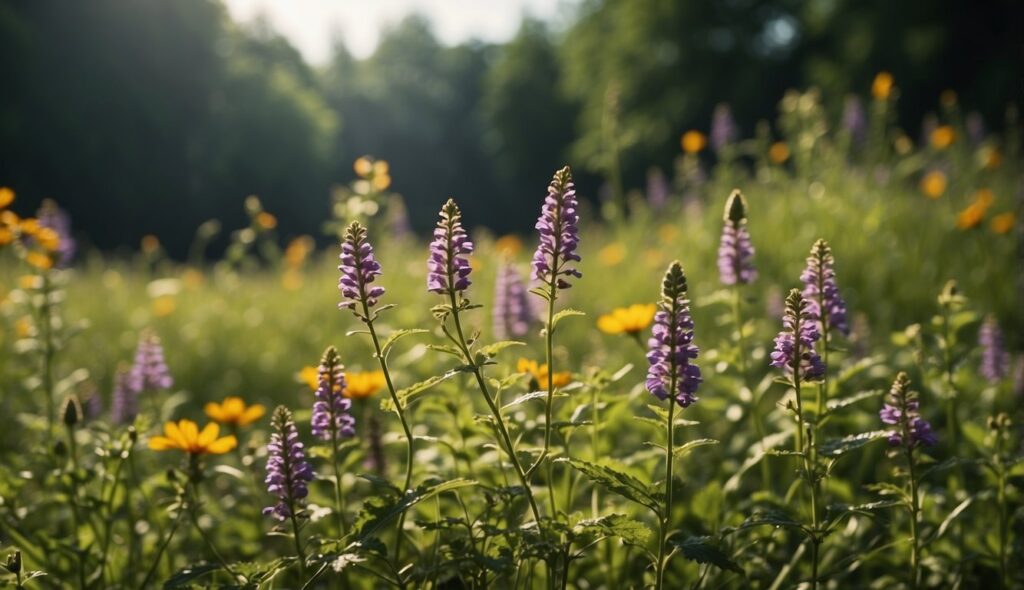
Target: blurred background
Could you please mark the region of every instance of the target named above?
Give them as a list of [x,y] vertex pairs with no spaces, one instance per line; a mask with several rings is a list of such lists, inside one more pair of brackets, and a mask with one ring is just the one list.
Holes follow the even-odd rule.
[[474,2],[469,0],[304,1],[242,0],[0,0],[0,184],[12,187],[27,208],[51,196],[68,210],[86,241],[103,250],[137,246],[144,235],[155,234],[172,257],[184,257],[200,223],[214,218],[233,228],[246,222],[241,200],[254,193],[275,215],[280,236],[320,235],[332,194],[357,176],[351,163],[364,153],[388,160],[395,181],[390,188],[404,197],[413,229],[426,230],[441,199],[456,195],[470,220],[501,232],[529,229],[552,169],[567,161],[575,166],[582,194],[591,199],[643,187],[653,166],[670,171],[684,130],[708,130],[717,104],[728,104],[741,137],[753,137],[760,121],[774,122],[780,99],[789,88],[819,87],[827,117],[837,121],[848,94],[865,95],[876,73],[890,71],[901,86],[895,122],[917,143],[944,90],[956,89],[961,112],[991,131],[1005,127],[1007,106],[1022,103],[1024,3],[1018,1],[762,0],[595,0]]

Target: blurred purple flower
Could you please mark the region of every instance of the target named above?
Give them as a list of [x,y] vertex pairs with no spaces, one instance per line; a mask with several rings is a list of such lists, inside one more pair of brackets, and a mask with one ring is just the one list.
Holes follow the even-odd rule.
[[756,280],[758,274],[753,262],[754,250],[746,224],[746,202],[739,190],[734,190],[727,201],[725,210],[724,223],[718,253],[718,265],[720,280],[724,285],[749,284]]
[[555,291],[572,287],[568,281],[562,278],[571,276],[579,278],[583,275],[570,264],[581,260],[576,250],[579,241],[578,232],[578,205],[570,168],[566,166],[555,173],[543,205],[541,214],[535,226],[540,236],[539,245],[533,257],[533,277],[551,288],[551,298],[556,295]]
[[655,315],[652,335],[648,342],[649,350],[647,358],[650,365],[645,384],[648,391],[661,400],[671,398],[682,407],[687,407],[698,399],[695,394],[702,380],[700,368],[690,362],[698,357],[699,349],[693,344],[694,326],[690,313],[685,273],[677,260],[670,265],[663,280],[662,297],[658,305],[659,309]]
[[493,312],[493,326],[495,338],[501,340],[524,336],[529,330],[529,326],[536,316],[529,300],[526,287],[520,274],[511,262],[504,260],[497,272],[496,279]]
[[297,508],[308,495],[308,485],[314,478],[314,473],[310,464],[306,461],[303,444],[299,440],[299,436],[291,413],[285,406],[277,406],[272,421],[273,432],[267,447],[267,475],[265,481],[269,493],[277,497],[277,504],[264,508],[263,513],[279,520],[284,520],[292,516]]
[[39,225],[53,230],[59,236],[59,243],[57,249],[58,257],[56,265],[61,268],[67,267],[74,257],[76,250],[76,242],[71,233],[71,223],[69,214],[58,206],[54,200],[45,199],[37,213],[37,217]]
[[314,402],[311,419],[311,427],[313,435],[322,440],[330,441],[342,437],[350,437],[355,435],[355,421],[350,412],[352,401],[343,395],[346,384],[343,365],[335,348],[330,345],[323,354],[318,371],[319,384],[315,394],[316,401]]
[[849,134],[853,144],[858,145],[863,144],[866,138],[867,132],[867,119],[862,100],[857,95],[850,95],[845,98],[843,111],[841,119],[842,128]]
[[710,133],[710,142],[714,151],[718,152],[723,148],[733,143],[738,139],[739,131],[731,112],[730,107],[724,103],[719,103],[715,108],[713,112]]
[[1008,368],[1010,360],[1009,355],[1005,350],[1003,334],[995,318],[989,314],[985,319],[979,330],[978,340],[982,355],[979,373],[991,383],[998,382],[1008,374]]
[[116,424],[126,424],[133,421],[138,412],[138,393],[132,388],[130,371],[129,367],[122,365],[115,371],[113,390],[111,396],[111,421]]
[[646,195],[648,204],[653,210],[658,211],[664,208],[671,194],[671,190],[667,178],[660,168],[652,168],[648,170],[647,176]]
[[825,365],[815,350],[815,342],[820,338],[815,319],[809,314],[809,304],[798,289],[792,289],[787,297],[783,319],[783,329],[775,339],[775,350],[771,354],[771,366],[780,368],[796,382],[804,382],[818,379],[825,375]]
[[439,214],[440,218],[434,231],[434,239],[430,245],[428,263],[427,290],[434,293],[445,294],[451,289],[456,292],[464,291],[471,283],[469,276],[472,269],[467,257],[475,249],[461,223],[461,212],[453,199],[449,199],[442,208]]
[[897,426],[898,428],[889,432],[888,438],[890,445],[895,446],[903,445],[912,448],[922,445],[933,446],[938,442],[929,422],[920,417],[918,393],[910,390],[910,381],[905,372],[899,372],[891,388],[887,400],[879,414],[881,421],[886,424]]
[[129,376],[129,386],[133,392],[137,394],[146,391],[157,391],[170,389],[174,384],[164,357],[164,351],[159,336],[151,330],[144,330],[140,336]]
[[378,286],[370,286],[378,276],[382,274],[380,265],[375,258],[373,248],[367,239],[367,230],[357,222],[353,222],[346,230],[342,244],[341,263],[338,268],[341,273],[339,281],[339,289],[342,299],[338,307],[351,309],[358,315],[363,315],[356,306],[365,304],[367,310],[376,305],[380,297],[385,293],[385,288]]
[[839,292],[834,269],[834,261],[829,244],[824,240],[820,239],[815,242],[807,259],[807,265],[801,275],[801,280],[804,284],[803,295],[808,304],[808,314],[818,322],[819,331],[830,334],[834,328],[844,335],[849,335],[846,303]]

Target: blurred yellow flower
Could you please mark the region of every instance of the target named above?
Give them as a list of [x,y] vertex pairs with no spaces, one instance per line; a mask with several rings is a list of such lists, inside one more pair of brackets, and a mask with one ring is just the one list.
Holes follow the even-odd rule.
[[664,224],[658,227],[658,236],[661,241],[666,242],[671,242],[678,236],[678,229],[674,225],[668,224]]
[[356,159],[353,165],[354,170],[356,174],[362,177],[365,177],[371,174],[373,170],[373,163],[365,156]]
[[942,196],[946,190],[948,181],[946,175],[942,172],[938,170],[933,170],[926,173],[922,178],[920,182],[920,187],[923,193],[928,197],[932,199],[936,199]]
[[389,163],[385,160],[376,160],[373,164],[372,171],[374,175],[389,175]]
[[617,265],[625,259],[626,253],[626,247],[620,242],[614,242],[601,249],[598,253],[598,261],[604,266],[609,267]]
[[176,298],[170,295],[163,295],[154,299],[152,303],[152,312],[155,317],[166,317],[172,314],[176,309]]
[[20,220],[17,214],[9,210],[0,211],[0,225],[2,225],[13,229],[19,226]]
[[706,147],[707,139],[703,133],[695,130],[689,130],[682,135],[681,140],[681,145],[684,152],[688,154],[695,154],[700,152]]
[[301,272],[292,268],[288,268],[282,275],[281,280],[282,286],[285,290],[294,291],[300,290],[303,284],[303,280]]
[[23,275],[18,278],[19,287],[23,290],[32,290],[41,288],[43,282],[42,277],[35,275]]
[[872,82],[871,91],[874,98],[878,100],[888,100],[891,95],[894,82],[892,74],[886,71],[882,71],[877,74]]
[[203,285],[205,278],[201,270],[193,268],[187,268],[182,274],[182,282],[186,288],[193,290],[197,289]]
[[36,233],[35,238],[39,245],[48,251],[55,252],[59,248],[60,242],[59,234],[53,229],[46,227],[40,227]]
[[509,234],[499,237],[494,243],[494,248],[496,252],[510,256],[515,256],[523,249],[523,242],[518,236]]
[[1002,156],[1000,150],[993,146],[984,146],[978,153],[978,163],[984,168],[988,170],[993,170],[999,167],[1002,161]]
[[347,385],[343,392],[344,397],[354,399],[361,399],[368,398],[376,394],[386,383],[384,373],[380,370],[375,371],[355,372],[347,372],[345,375]]
[[656,304],[634,304],[625,308],[616,308],[611,313],[598,316],[597,326],[602,332],[613,335],[622,334],[637,334],[649,327],[654,317],[656,310]]
[[386,174],[374,174],[372,181],[372,185],[375,190],[379,191],[383,191],[390,187],[391,183],[391,179],[390,175],[385,173]]
[[959,229],[969,229],[978,226],[984,218],[987,207],[979,202],[974,202],[969,205],[957,215],[956,226]]
[[310,389],[315,391],[319,386],[319,372],[317,367],[309,366],[304,366],[296,376],[299,381],[306,384]]
[[207,416],[216,422],[239,427],[246,426],[257,421],[265,415],[266,409],[262,404],[254,404],[247,407],[242,398],[235,396],[228,396],[220,403],[210,402],[203,407]]
[[977,190],[974,194],[974,201],[978,203],[982,203],[986,208],[994,202],[994,193],[990,189],[986,188],[982,188]]
[[148,255],[151,255],[157,252],[160,247],[160,242],[156,235],[148,234],[141,239],[141,248],[142,252]]
[[[529,374],[536,383],[537,386],[547,386],[548,374],[549,370],[547,364],[538,365],[537,361],[524,358],[520,358],[517,363],[517,372]],[[552,383],[555,388],[562,387],[569,384],[573,378],[570,372],[557,372],[552,375]]]
[[15,322],[15,330],[18,337],[23,339],[31,336],[33,325],[31,319],[27,317],[22,317]]
[[35,236],[38,232],[41,226],[39,224],[37,219],[33,218],[26,218],[21,220],[20,225],[20,229],[23,234],[31,236]]
[[0,226],[0,246],[8,244],[12,242],[14,238],[14,234],[10,229],[6,227]]
[[255,220],[257,225],[260,229],[269,230],[276,228],[278,222],[276,217],[272,214],[264,210],[257,214]]
[[1013,228],[1015,224],[1015,214],[1012,212],[1006,212],[993,217],[990,223],[991,230],[998,234],[1005,234],[1010,232]]
[[237,445],[237,439],[233,435],[219,438],[219,426],[215,423],[208,424],[200,431],[196,423],[190,420],[183,419],[176,422],[168,422],[164,424],[164,436],[155,436],[150,439],[148,445],[151,450],[160,451],[178,449],[193,455],[206,454],[224,454],[234,449]]
[[28,264],[36,268],[43,270],[47,270],[53,267],[53,260],[46,254],[40,252],[32,251],[25,254],[25,259]]
[[302,235],[290,241],[285,250],[284,257],[286,264],[292,267],[298,267],[302,265],[308,255],[312,250],[314,246],[314,242],[312,237],[307,235]]
[[913,142],[906,134],[900,133],[894,140],[893,144],[897,153],[901,155],[907,155],[913,150]]
[[953,128],[948,125],[944,125],[936,128],[931,134],[930,139],[932,146],[939,150],[943,150],[949,147],[956,139],[956,134]]
[[776,142],[771,145],[768,153],[769,157],[773,163],[780,165],[787,161],[790,156],[790,151],[787,144],[784,142]]
[[15,199],[15,194],[13,190],[8,187],[0,187],[0,209],[8,207]]

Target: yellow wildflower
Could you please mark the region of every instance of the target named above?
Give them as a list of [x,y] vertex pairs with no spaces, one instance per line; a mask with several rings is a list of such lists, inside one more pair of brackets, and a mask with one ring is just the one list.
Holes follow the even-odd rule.
[[603,266],[609,267],[616,266],[624,260],[626,255],[626,247],[620,242],[614,242],[601,249],[598,253],[598,259]]
[[60,235],[54,230],[47,227],[40,227],[37,231],[35,237],[36,241],[47,251],[54,252],[58,250],[60,243]]
[[315,391],[319,386],[319,372],[317,367],[309,366],[304,366],[296,376],[299,381],[308,385],[310,389]]
[[707,137],[702,133],[695,130],[689,130],[682,135],[681,140],[681,145],[684,152],[688,154],[695,154],[704,150],[707,143]]
[[257,214],[255,220],[257,225],[260,229],[267,230],[274,229],[277,225],[277,218],[269,212],[262,211]]
[[19,287],[23,290],[32,290],[41,288],[43,282],[41,277],[37,275],[23,275],[18,278]]
[[193,455],[206,454],[223,454],[229,452],[237,446],[237,438],[232,435],[219,438],[219,426],[215,423],[208,424],[200,431],[196,423],[190,420],[183,419],[176,422],[167,422],[164,426],[164,436],[153,436],[149,441],[149,449],[159,451],[177,449]]
[[990,223],[991,230],[998,234],[1004,234],[1008,233],[1013,229],[1015,222],[1015,214],[1012,212],[1006,212],[993,217]]
[[936,199],[940,197],[945,193],[948,183],[946,175],[942,172],[938,170],[932,170],[925,174],[920,181],[920,187],[923,193],[928,197],[932,199]]
[[374,175],[389,175],[389,163],[385,160],[374,160],[372,171]]
[[13,190],[8,187],[0,187],[0,209],[8,207],[15,199],[15,194]]
[[883,71],[877,74],[872,82],[871,91],[875,99],[880,100],[888,100],[891,95],[894,84],[894,79],[891,73]]
[[389,174],[383,173],[385,174],[374,174],[372,181],[372,185],[375,190],[379,191],[383,191],[390,187],[391,183],[391,178]]
[[0,226],[0,246],[8,244],[12,242],[14,238],[14,234],[10,229],[6,227]]
[[242,398],[235,396],[228,396],[220,403],[210,402],[205,405],[204,410],[207,416],[216,422],[237,427],[243,427],[255,422],[265,415],[266,410],[264,406],[260,404],[246,405]]
[[292,267],[297,267],[301,265],[312,250],[314,246],[313,238],[307,235],[303,235],[291,240],[285,250],[284,257],[286,264]]
[[154,316],[159,317],[165,317],[171,315],[176,309],[176,300],[174,296],[168,295],[163,295],[154,299],[152,303],[152,311]]
[[0,225],[2,225],[13,229],[19,226],[20,220],[17,214],[9,210],[0,211]]
[[769,157],[773,163],[780,165],[787,161],[790,156],[790,151],[787,144],[784,142],[776,142],[771,145],[768,153]]
[[31,236],[35,236],[38,232],[41,226],[39,224],[38,220],[34,218],[26,218],[21,220],[20,225],[20,229],[23,234]]
[[53,267],[53,260],[46,254],[35,251],[31,251],[26,254],[25,259],[28,264],[42,270],[47,270]]
[[[547,386],[549,369],[547,364],[538,365],[537,361],[524,358],[520,358],[517,363],[517,372],[530,374],[533,381],[536,386]],[[563,387],[571,382],[573,376],[568,372],[557,372],[552,375],[552,380],[554,388]]]
[[943,150],[949,147],[956,139],[956,134],[953,128],[947,124],[939,127],[932,131],[930,138],[932,146],[939,150]]
[[353,165],[354,170],[357,175],[363,177],[370,175],[373,171],[373,163],[365,156],[356,159]]
[[998,148],[991,146],[984,146],[978,153],[978,163],[984,168],[988,170],[993,170],[999,167],[1002,161],[1002,155]]
[[27,317],[22,317],[16,321],[15,328],[18,338],[27,338],[31,336],[33,331],[33,327],[31,319]]
[[383,371],[377,370],[376,371],[354,372],[349,372],[345,374],[346,382],[347,385],[343,392],[343,396],[353,399],[362,399],[371,397],[377,393],[386,383]]
[[613,335],[622,334],[635,335],[646,329],[652,323],[657,307],[653,304],[634,304],[626,308],[616,308],[610,313],[599,316],[597,326],[602,332]]
[[494,247],[496,252],[506,254],[510,256],[514,256],[522,250],[523,246],[522,240],[517,235],[506,235],[495,240]]

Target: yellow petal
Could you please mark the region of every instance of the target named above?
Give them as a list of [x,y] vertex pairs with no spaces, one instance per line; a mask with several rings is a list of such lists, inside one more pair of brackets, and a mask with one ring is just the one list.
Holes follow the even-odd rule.
[[231,435],[216,440],[205,448],[205,453],[216,454],[221,454],[226,453],[234,449],[237,445],[237,440],[235,436]]
[[173,440],[163,436],[155,436],[150,439],[148,445],[151,450],[160,451],[182,448]]
[[164,426],[164,432],[167,438],[175,442],[176,447],[184,450],[189,447],[188,441],[183,434],[177,423],[173,422],[167,422]]
[[266,410],[264,406],[260,404],[255,404],[246,409],[237,422],[241,427],[255,422],[264,416]]
[[210,418],[218,422],[225,422],[225,417],[222,408],[218,403],[210,402],[204,405],[205,414]]
[[186,441],[185,448],[194,448],[197,442],[199,435],[198,427],[196,423],[186,419],[183,419],[178,421],[178,428],[182,437]]
[[206,425],[197,437],[196,443],[196,447],[200,450],[206,449],[210,444],[214,442],[219,434],[219,424],[213,422]]
[[597,325],[600,331],[609,334],[617,334],[621,332],[622,328],[618,319],[612,315],[603,315],[598,318]]
[[236,396],[232,396],[225,399],[223,403],[223,408],[228,419],[232,421],[237,420],[239,416],[245,411],[245,405],[242,399]]

